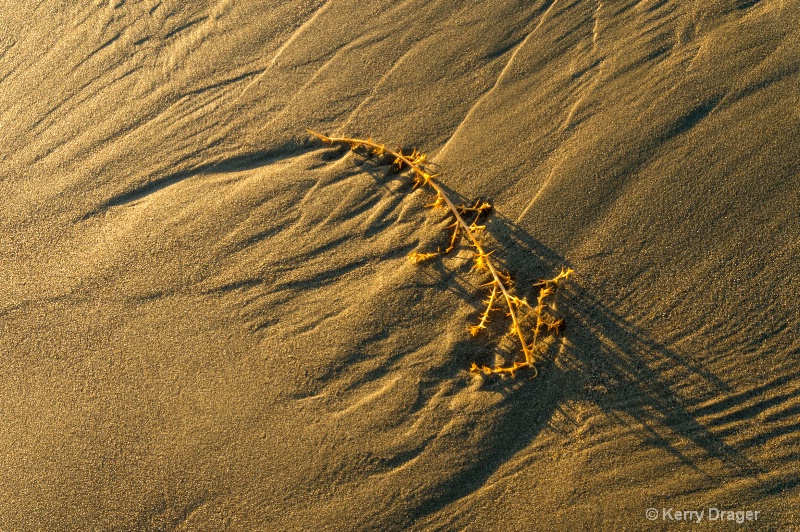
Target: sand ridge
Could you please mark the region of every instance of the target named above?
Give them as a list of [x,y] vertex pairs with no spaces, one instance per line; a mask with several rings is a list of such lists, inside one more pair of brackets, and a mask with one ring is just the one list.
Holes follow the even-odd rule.
[[[678,526],[661,509],[759,510],[759,529],[798,527],[800,381],[798,319],[800,72],[800,7],[794,1],[562,1],[467,3],[404,1],[385,4],[344,1],[245,2],[107,1],[74,5],[48,0],[34,4],[0,3],[0,382],[1,387],[0,530],[507,530],[646,529]],[[372,160],[309,140],[305,129],[370,138],[428,153],[443,186],[459,201],[489,200],[495,207],[487,231],[521,292],[567,265],[575,270],[558,303],[567,326],[536,380],[473,377],[468,364],[491,354],[493,342],[470,338],[467,328],[483,309],[467,256],[419,266],[407,261],[409,251],[444,243],[448,221],[428,209],[403,177]]]

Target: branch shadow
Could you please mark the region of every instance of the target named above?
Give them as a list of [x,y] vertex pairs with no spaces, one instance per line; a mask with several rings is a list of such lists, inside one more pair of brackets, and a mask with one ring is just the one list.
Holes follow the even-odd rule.
[[[560,343],[570,346],[539,364],[539,375],[531,383],[518,376],[517,382],[487,377],[485,387],[503,393],[503,401],[498,407],[502,414],[494,424],[492,438],[482,442],[478,452],[481,460],[463,469],[439,487],[435,494],[417,509],[414,519],[424,518],[479,490],[500,467],[535,440],[565,403],[576,400],[591,401],[606,415],[633,431],[645,444],[664,451],[705,478],[709,487],[731,477],[751,479],[763,495],[800,484],[800,473],[766,481],[765,469],[745,457],[740,448],[733,447],[697,419],[697,405],[704,401],[732,394],[734,390],[715,374],[655,340],[647,330],[623,318],[582,284],[579,275],[566,282],[559,296],[559,310],[567,324]],[[524,287],[554,275],[569,263],[507,218],[493,212],[487,228],[495,240],[490,245],[502,258],[501,267],[507,268],[514,276],[520,296],[532,297]],[[466,338],[453,348],[458,367],[450,375],[451,379],[484,353],[485,346]],[[705,392],[688,400],[678,392],[689,382],[700,385]],[[475,290],[465,288],[458,294],[475,307]],[[445,187],[452,200],[467,203],[471,201]],[[767,386],[774,388],[786,383],[777,380]],[[710,467],[713,462],[721,463],[721,468]]]

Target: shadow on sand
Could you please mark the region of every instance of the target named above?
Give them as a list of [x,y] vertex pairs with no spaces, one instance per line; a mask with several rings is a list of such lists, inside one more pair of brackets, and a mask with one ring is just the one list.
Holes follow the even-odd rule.
[[[800,474],[778,480],[758,481],[766,471],[743,456],[742,451],[729,445],[696,418],[698,397],[688,400],[675,391],[692,382],[707,390],[700,401],[729,396],[735,391],[716,375],[654,340],[647,330],[626,320],[582,285],[579,273],[565,284],[559,295],[559,311],[567,323],[560,342],[554,343],[545,362],[539,364],[539,376],[529,383],[522,372],[515,381],[488,377],[486,386],[503,394],[503,400],[496,408],[503,413],[493,425],[495,431],[480,451],[481,460],[462,470],[440,487],[435,496],[419,507],[415,519],[428,516],[484,486],[488,478],[518,452],[526,448],[569,401],[593,401],[607,416],[628,427],[646,444],[667,452],[684,465],[707,477],[709,489],[725,478],[752,478],[765,496],[800,484]],[[527,294],[524,287],[556,274],[567,262],[512,222],[494,212],[487,227],[495,241],[490,248],[499,250],[502,262],[513,275],[521,296],[536,298],[532,288]],[[486,346],[467,338],[455,346],[453,358],[461,364],[454,370],[459,371],[482,354],[485,360]],[[456,292],[479,312],[482,308],[473,286],[460,280],[446,288]],[[447,194],[457,202],[473,203],[476,198],[463,198],[448,188]],[[565,341],[569,346],[557,353],[555,347]],[[708,469],[711,462],[722,464],[721,468]],[[776,387],[786,383],[777,380],[769,386]]]

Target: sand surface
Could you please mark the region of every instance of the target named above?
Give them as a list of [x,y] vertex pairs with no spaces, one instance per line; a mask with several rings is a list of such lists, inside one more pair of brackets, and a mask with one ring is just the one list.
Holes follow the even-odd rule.
[[[730,526],[704,520],[701,529],[800,530],[800,4],[797,0],[393,2],[115,0],[75,2],[2,0],[0,15],[0,530],[635,530],[679,527],[663,509],[759,511],[758,521]],[[511,338],[470,337],[466,328],[481,312],[485,278],[471,270],[467,247],[419,266],[408,263],[408,252],[446,245],[448,217],[424,207],[433,197],[381,162],[309,139],[305,128],[423,149],[455,200],[493,202],[486,241],[523,296],[534,294],[533,283],[568,266],[576,271],[557,298],[567,328],[549,347],[535,380],[475,376],[467,371],[473,361],[489,363],[513,347]]]

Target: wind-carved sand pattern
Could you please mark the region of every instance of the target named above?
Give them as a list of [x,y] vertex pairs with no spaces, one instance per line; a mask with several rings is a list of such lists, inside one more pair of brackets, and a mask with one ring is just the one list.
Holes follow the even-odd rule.
[[[474,250],[472,269],[487,273],[491,277],[483,286],[488,288],[485,310],[480,314],[478,323],[468,326],[469,334],[474,337],[486,329],[491,314],[501,311],[503,307],[495,307],[501,297],[505,303],[506,315],[511,321],[507,334],[518,338],[524,359],[512,361],[506,365],[489,366],[472,363],[470,372],[478,373],[516,376],[516,372],[523,369],[532,371],[531,380],[538,375],[536,364],[547,348],[545,337],[558,334],[563,326],[563,320],[557,317],[554,296],[557,289],[574,271],[565,267],[553,278],[540,281],[533,286],[540,289],[535,304],[529,303],[526,298],[516,296],[513,279],[509,273],[500,269],[490,257],[495,251],[488,251],[480,236],[487,226],[478,224],[492,211],[490,203],[479,200],[472,206],[455,205],[435,179],[439,176],[428,171],[425,165],[426,155],[414,149],[409,153],[404,153],[402,148],[393,150],[371,140],[346,137],[332,137],[307,129],[310,134],[328,144],[347,144],[351,150],[363,149],[372,155],[391,158],[398,171],[411,170],[414,188],[429,187],[435,194],[435,200],[425,207],[436,209],[445,209],[453,217],[452,232],[448,247],[432,252],[412,251],[407,258],[414,265],[451,253],[465,237]],[[466,216],[474,217],[470,223],[465,220]]]

